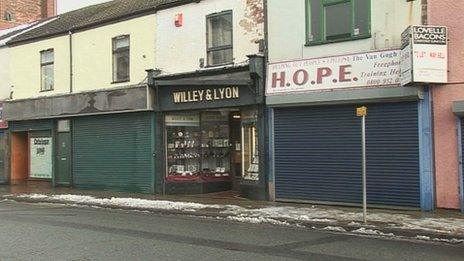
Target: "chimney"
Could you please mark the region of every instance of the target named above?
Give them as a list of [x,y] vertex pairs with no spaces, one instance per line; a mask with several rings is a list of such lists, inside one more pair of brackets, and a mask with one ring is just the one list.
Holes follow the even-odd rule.
[[56,12],[57,0],[41,0],[42,14],[42,18],[45,18],[55,16],[57,11]]

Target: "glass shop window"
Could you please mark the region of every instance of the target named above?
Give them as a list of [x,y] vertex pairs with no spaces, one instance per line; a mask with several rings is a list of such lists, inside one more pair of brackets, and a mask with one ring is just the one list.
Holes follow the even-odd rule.
[[242,126],[242,145],[243,143],[242,152],[242,176],[244,180],[251,180],[255,181],[259,180],[259,166],[258,143],[258,134],[255,123],[243,123]]
[[230,180],[230,152],[232,148],[232,144],[230,144],[229,112],[211,111],[210,112],[173,114],[167,115],[165,119],[166,126],[167,160],[167,181],[175,182],[178,181],[203,181]]

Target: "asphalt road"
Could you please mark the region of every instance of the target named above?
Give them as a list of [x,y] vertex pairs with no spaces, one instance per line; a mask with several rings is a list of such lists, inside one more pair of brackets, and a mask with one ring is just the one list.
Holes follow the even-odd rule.
[[251,260],[419,260],[464,260],[464,246],[388,240],[314,231],[305,229],[240,223],[202,218],[181,216],[168,216],[160,214],[89,208],[77,208],[55,205],[43,205],[8,202],[0,202],[0,260],[73,260],[77,261],[98,260]]

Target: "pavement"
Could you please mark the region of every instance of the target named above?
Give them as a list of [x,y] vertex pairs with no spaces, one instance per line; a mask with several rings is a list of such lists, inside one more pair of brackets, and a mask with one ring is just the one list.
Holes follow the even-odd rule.
[[259,261],[302,260],[401,260],[462,260],[464,249],[462,245],[403,240],[395,240],[322,231],[298,227],[278,226],[266,224],[253,224],[220,219],[195,217],[162,213],[145,212],[72,206],[57,204],[42,204],[8,201],[0,201],[0,260],[65,260],[80,261],[103,260],[159,260],[163,261],[178,260],[255,260]]
[[81,190],[66,188],[53,188],[47,183],[30,183],[26,185],[0,186],[0,198],[9,201],[32,203],[47,203],[85,207],[127,210],[161,214],[190,216],[220,220],[238,221],[237,222],[312,229],[319,231],[330,231],[345,234],[375,236],[385,238],[389,238],[439,242],[451,244],[464,244],[464,215],[458,211],[439,210],[434,212],[409,211],[403,210],[369,209],[368,224],[362,224],[362,210],[358,208],[327,206],[257,201],[244,199],[233,193],[221,193],[202,195],[165,196],[104,191]]

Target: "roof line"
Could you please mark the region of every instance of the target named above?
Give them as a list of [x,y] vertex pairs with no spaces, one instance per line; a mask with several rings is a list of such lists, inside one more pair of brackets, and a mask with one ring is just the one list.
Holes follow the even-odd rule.
[[28,39],[20,40],[15,41],[14,39],[8,42],[7,45],[20,45],[26,43],[33,42],[40,39],[47,39],[62,35],[66,35],[70,32],[77,32],[98,27],[101,25],[104,25],[132,19],[140,17],[147,15],[153,14],[159,11],[175,7],[193,3],[198,3],[203,0],[185,0],[183,1],[178,1],[169,3],[165,3],[154,7],[124,15],[108,19],[78,27],[72,28],[67,30],[63,30],[55,33],[34,37]]

